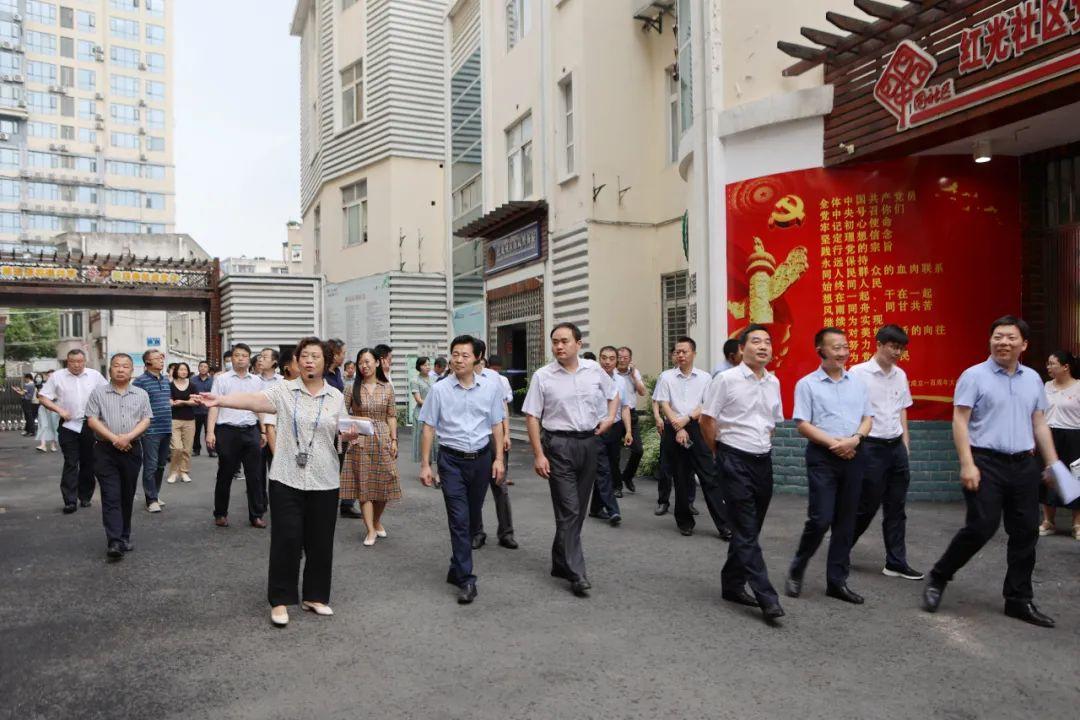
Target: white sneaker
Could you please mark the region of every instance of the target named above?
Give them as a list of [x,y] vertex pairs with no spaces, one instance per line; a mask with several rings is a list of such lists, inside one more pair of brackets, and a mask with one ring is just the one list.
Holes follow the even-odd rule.
[[158,502],[157,503],[161,508],[165,508],[166,503],[165,501],[159,498]]
[[150,503],[147,507],[147,511],[151,513],[159,513],[162,511],[161,504],[157,501]]
[[192,482],[192,480],[190,476],[186,473],[182,473],[180,477],[181,481],[184,483],[188,483]]
[[177,480],[177,475],[178,474],[175,473],[171,474],[166,478],[166,482],[170,484],[174,484]]

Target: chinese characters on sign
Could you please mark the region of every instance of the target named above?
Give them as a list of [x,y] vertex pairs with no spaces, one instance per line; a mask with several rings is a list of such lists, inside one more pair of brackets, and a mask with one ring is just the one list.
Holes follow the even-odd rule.
[[1074,0],[1023,0],[1014,7],[998,13],[972,28],[964,30],[961,35],[958,71],[961,75],[969,74],[1022,55],[1026,52],[1063,37],[1080,32],[1080,4]]
[[[835,170],[807,170],[737,183],[728,187],[728,328],[733,337],[751,321],[769,325],[788,407],[794,382],[817,366],[812,337],[821,326],[835,326],[847,330],[853,363],[868,360],[876,350],[875,334],[883,324],[894,323],[904,327],[912,342],[903,360],[916,398],[913,419],[948,419],[953,385],[960,372],[986,354],[985,324],[996,315],[1020,311],[1018,172],[1016,165],[997,162],[992,170],[959,157],[928,157]],[[782,227],[770,221],[781,198],[797,197],[807,211],[803,223]]]

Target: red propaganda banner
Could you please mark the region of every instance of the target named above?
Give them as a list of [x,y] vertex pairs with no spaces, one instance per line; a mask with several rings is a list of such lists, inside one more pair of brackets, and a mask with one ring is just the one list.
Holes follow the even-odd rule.
[[854,364],[869,359],[876,349],[875,332],[887,322],[903,326],[912,340],[900,364],[907,372],[915,402],[908,417],[920,420],[950,420],[953,388],[962,370],[988,356],[988,323],[997,316],[1019,312],[1021,287],[1020,262],[1019,173],[1017,162],[1003,157],[983,165],[973,163],[970,156],[931,156],[842,168],[799,171],[739,182],[727,186],[728,268],[728,325],[733,338],[752,321],[771,328],[776,358],[772,366],[783,383],[785,413],[790,417],[795,382],[820,364],[813,348],[813,335],[824,325],[847,330]]

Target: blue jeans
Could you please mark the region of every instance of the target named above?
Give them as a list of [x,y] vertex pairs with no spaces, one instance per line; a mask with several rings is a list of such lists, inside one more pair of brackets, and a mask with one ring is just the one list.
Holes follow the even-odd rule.
[[143,464],[142,469],[144,498],[147,505],[157,501],[164,474],[165,469],[170,459],[170,446],[171,434],[163,434],[159,435],[145,435],[142,439],[142,448]]
[[477,579],[473,569],[471,540],[474,518],[482,517],[482,510],[491,476],[491,470],[494,454],[490,447],[476,459],[459,458],[446,452],[440,452],[437,460],[440,480],[446,508],[450,533],[452,552],[447,581],[458,586]]

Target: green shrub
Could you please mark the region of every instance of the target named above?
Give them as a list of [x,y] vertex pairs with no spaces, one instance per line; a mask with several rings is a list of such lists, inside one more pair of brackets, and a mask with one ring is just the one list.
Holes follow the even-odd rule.
[[642,437],[643,455],[637,475],[641,476],[654,476],[659,461],[660,439],[651,420],[646,423],[643,419],[640,425]]

